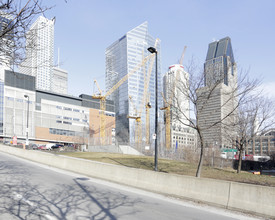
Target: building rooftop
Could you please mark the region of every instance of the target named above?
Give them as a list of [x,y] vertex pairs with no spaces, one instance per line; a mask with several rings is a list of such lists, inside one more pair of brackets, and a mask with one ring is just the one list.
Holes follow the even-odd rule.
[[232,64],[233,62],[234,64],[234,58],[231,43],[231,39],[228,37],[226,37],[218,41],[213,42],[209,44],[208,50],[206,58],[206,61],[219,57],[224,56],[230,56]]

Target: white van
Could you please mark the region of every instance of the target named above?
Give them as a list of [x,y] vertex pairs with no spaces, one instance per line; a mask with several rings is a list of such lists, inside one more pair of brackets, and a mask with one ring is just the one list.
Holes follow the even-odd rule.
[[227,159],[227,152],[221,152],[220,157],[224,159]]

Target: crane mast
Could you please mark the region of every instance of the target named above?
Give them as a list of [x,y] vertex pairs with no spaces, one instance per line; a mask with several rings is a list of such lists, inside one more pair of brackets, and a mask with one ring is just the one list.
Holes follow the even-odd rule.
[[101,100],[100,101],[100,139],[101,145],[105,145],[106,141],[105,139],[106,135],[105,133],[106,125],[106,117],[105,113],[106,107],[106,98],[119,88],[126,80],[142,66],[148,61],[148,59],[152,57],[153,55],[154,54],[149,54],[151,55],[146,56],[136,67],[122,78],[109,90],[107,91],[105,95],[102,95],[102,91],[98,85],[97,81],[95,79],[94,82],[98,87],[100,94],[98,95],[94,94],[93,96],[92,94],[92,98]]
[[[128,117],[136,120],[135,127],[135,142],[136,144],[140,144],[141,143],[141,139],[142,127],[141,116],[144,108],[145,106],[146,112],[145,111],[146,117],[146,144],[150,144],[150,113],[149,111],[151,107],[151,104],[149,104],[148,89],[152,71],[155,58],[155,54],[151,54],[154,56],[150,57],[149,66],[147,73],[147,75],[145,71],[144,74],[144,86],[143,97],[137,112],[137,116],[135,117]],[[158,37],[155,42],[154,47],[156,48],[159,41]]]
[[[179,80],[180,73],[179,75],[180,71],[181,70],[177,69],[172,83],[173,83],[171,91],[166,91],[166,93],[168,96],[168,100],[166,100],[163,94],[162,94],[165,104],[165,106],[159,109],[161,110],[165,110],[165,130],[166,144],[166,148],[169,149],[171,148],[171,115],[172,117],[171,110],[171,106],[173,105],[173,101],[176,93],[177,83],[180,79]],[[187,47],[188,46],[185,46],[179,62],[179,65],[182,65],[185,54]],[[168,92],[170,92],[170,96],[169,97]]]

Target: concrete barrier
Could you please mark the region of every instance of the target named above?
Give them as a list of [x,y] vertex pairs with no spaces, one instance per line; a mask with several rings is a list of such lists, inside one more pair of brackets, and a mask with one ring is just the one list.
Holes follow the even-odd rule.
[[231,182],[230,192],[229,199],[228,207],[232,209],[239,210],[245,210],[261,214],[263,215],[275,217],[275,187],[271,187],[261,186],[249,184],[244,184],[235,182]]
[[244,184],[233,182],[187,176],[157,172],[146,170],[138,169],[115,165],[75,158],[51,154],[39,151],[32,151],[20,149],[3,145],[0,145],[0,151],[8,153],[33,161],[70,171],[93,177],[115,182],[143,189],[150,191],[163,193],[168,195],[190,199],[195,201],[199,201],[226,208],[254,213],[261,215],[275,217],[275,187],[258,186],[250,184]]

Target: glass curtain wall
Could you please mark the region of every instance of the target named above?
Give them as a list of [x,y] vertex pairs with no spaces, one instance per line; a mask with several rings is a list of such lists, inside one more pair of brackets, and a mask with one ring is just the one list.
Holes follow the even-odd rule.
[[[124,76],[129,73],[139,65],[146,56],[151,54],[147,49],[149,47],[154,47],[155,42],[155,38],[154,38],[148,34],[148,23],[144,21],[144,23],[133,29],[106,49],[106,85],[107,91],[114,85]],[[134,119],[128,119],[126,115],[136,115],[140,112],[142,112],[141,116],[142,130],[141,141],[145,143],[145,117],[145,103],[142,103],[144,91],[144,87],[145,75],[147,74],[149,67],[149,62],[130,76],[128,80],[126,81],[112,94],[110,98],[115,101],[116,113],[116,136],[118,142],[134,145],[135,141],[135,135],[136,123]],[[155,60],[153,60],[153,67],[149,83],[148,96],[150,96],[149,100],[152,104],[152,108],[150,110],[150,133],[154,134],[155,106]],[[160,53],[160,44],[157,45],[158,55],[158,103],[160,108],[162,86],[160,68],[160,62],[161,58]]]

